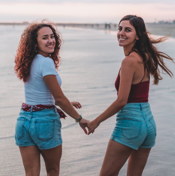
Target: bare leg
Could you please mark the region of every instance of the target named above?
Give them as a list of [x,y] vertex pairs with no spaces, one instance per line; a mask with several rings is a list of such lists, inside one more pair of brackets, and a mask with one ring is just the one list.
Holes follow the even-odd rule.
[[59,146],[51,149],[45,150],[41,150],[42,155],[45,161],[46,168],[47,174],[47,176],[59,176],[60,164],[61,157],[62,153],[62,145]]
[[130,155],[133,149],[130,148],[114,141],[112,140],[110,140],[108,144],[108,146],[105,157],[103,163],[100,173],[100,176],[118,176],[118,174],[121,168],[124,164]]
[[39,147],[33,146],[28,146],[26,147],[19,147],[21,154],[23,162],[24,168],[25,168],[26,176],[39,176],[40,172],[40,152],[38,148]]
[[150,148],[148,149],[140,148],[137,150],[133,150],[129,158],[128,166],[127,175],[128,176],[141,176],[144,168],[146,164],[149,154],[151,149]]

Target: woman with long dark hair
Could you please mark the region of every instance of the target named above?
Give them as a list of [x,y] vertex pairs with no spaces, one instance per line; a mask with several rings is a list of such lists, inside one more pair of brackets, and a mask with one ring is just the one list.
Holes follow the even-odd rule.
[[25,170],[27,176],[40,176],[40,154],[42,154],[45,162],[47,174],[49,176],[58,176],[61,156],[62,152],[62,148],[61,125],[60,118],[66,115],[54,105],[58,105],[64,111],[79,123],[83,130],[87,133],[85,128],[88,121],[82,118],[73,107],[81,108],[81,104],[77,102],[70,102],[63,93],[61,89],[61,79],[56,70],[59,65],[59,52],[61,44],[60,34],[56,31],[56,27],[52,24],[48,22],[43,22],[39,23],[32,23],[25,29],[21,37],[17,52],[15,59],[15,70],[19,79],[20,79],[24,82],[25,94],[25,101],[22,105],[16,125],[15,137],[16,143],[19,147],[21,154]]
[[146,29],[143,19],[134,15],[127,15],[121,19],[119,23],[117,36],[119,44],[124,50],[125,57],[122,61],[120,70],[115,83],[118,95],[116,100],[101,114],[95,119],[88,124],[89,134],[95,130],[100,124],[102,122],[117,113],[117,122],[108,145],[106,153],[101,170],[100,176],[117,176],[124,163],[129,159],[128,162],[127,176],[141,176],[151,149],[155,145],[156,133],[156,125],[148,102],[148,98],[150,79],[151,75],[153,78],[153,84],[158,84],[162,78],[160,74],[160,68],[171,77],[173,76],[172,72],[167,68],[164,62],[163,58],[173,61],[171,57],[164,53],[157,50],[153,44],[159,43],[165,40],[167,37],[160,38],[156,40],[151,38]]

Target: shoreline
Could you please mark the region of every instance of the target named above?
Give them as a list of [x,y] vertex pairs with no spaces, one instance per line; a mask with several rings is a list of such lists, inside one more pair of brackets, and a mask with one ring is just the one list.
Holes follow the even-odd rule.
[[152,34],[157,35],[167,36],[175,38],[175,24],[161,24],[147,23],[146,26],[147,30]]
[[[55,23],[55,25],[59,27],[62,27],[67,28],[65,27],[86,28],[101,30],[117,31],[118,25],[119,24],[113,23]],[[167,36],[175,38],[175,24],[168,24],[150,23],[145,23],[148,31],[149,32],[154,35],[158,35]],[[14,23],[0,22],[0,26],[16,26],[27,25],[30,23],[26,22],[21,22],[23,23],[18,22]]]
[[[152,35],[155,35],[168,36],[172,38],[175,38],[175,24],[167,24],[151,23],[146,23],[146,28],[148,32]],[[107,23],[101,24],[72,24],[74,23],[66,24],[58,24],[58,23],[55,25],[60,26],[61,26],[65,28],[68,27],[73,27],[79,28],[92,29],[108,31],[112,31],[117,32],[118,26],[118,24],[111,24]]]

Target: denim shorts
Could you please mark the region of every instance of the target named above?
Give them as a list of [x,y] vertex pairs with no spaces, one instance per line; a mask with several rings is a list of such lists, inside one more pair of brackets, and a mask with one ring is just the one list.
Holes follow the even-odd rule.
[[117,113],[116,125],[113,132],[111,136],[111,139],[119,143],[134,149],[138,151],[138,148],[150,148],[154,146],[155,145],[156,133],[156,126],[150,107],[149,103],[129,103]]
[[56,110],[57,109],[45,109],[40,111],[30,112],[24,111],[21,109],[19,116],[17,120],[15,131],[15,135],[16,145],[22,147],[35,145],[36,146],[40,149],[42,150],[49,149],[56,147],[62,144],[61,130],[61,126],[60,117]]

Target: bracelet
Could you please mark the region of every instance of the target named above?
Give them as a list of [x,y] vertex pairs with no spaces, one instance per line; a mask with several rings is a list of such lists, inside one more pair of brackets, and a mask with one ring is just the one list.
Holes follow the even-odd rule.
[[81,114],[80,117],[77,119],[75,119],[76,122],[80,122],[80,121],[82,118]]

